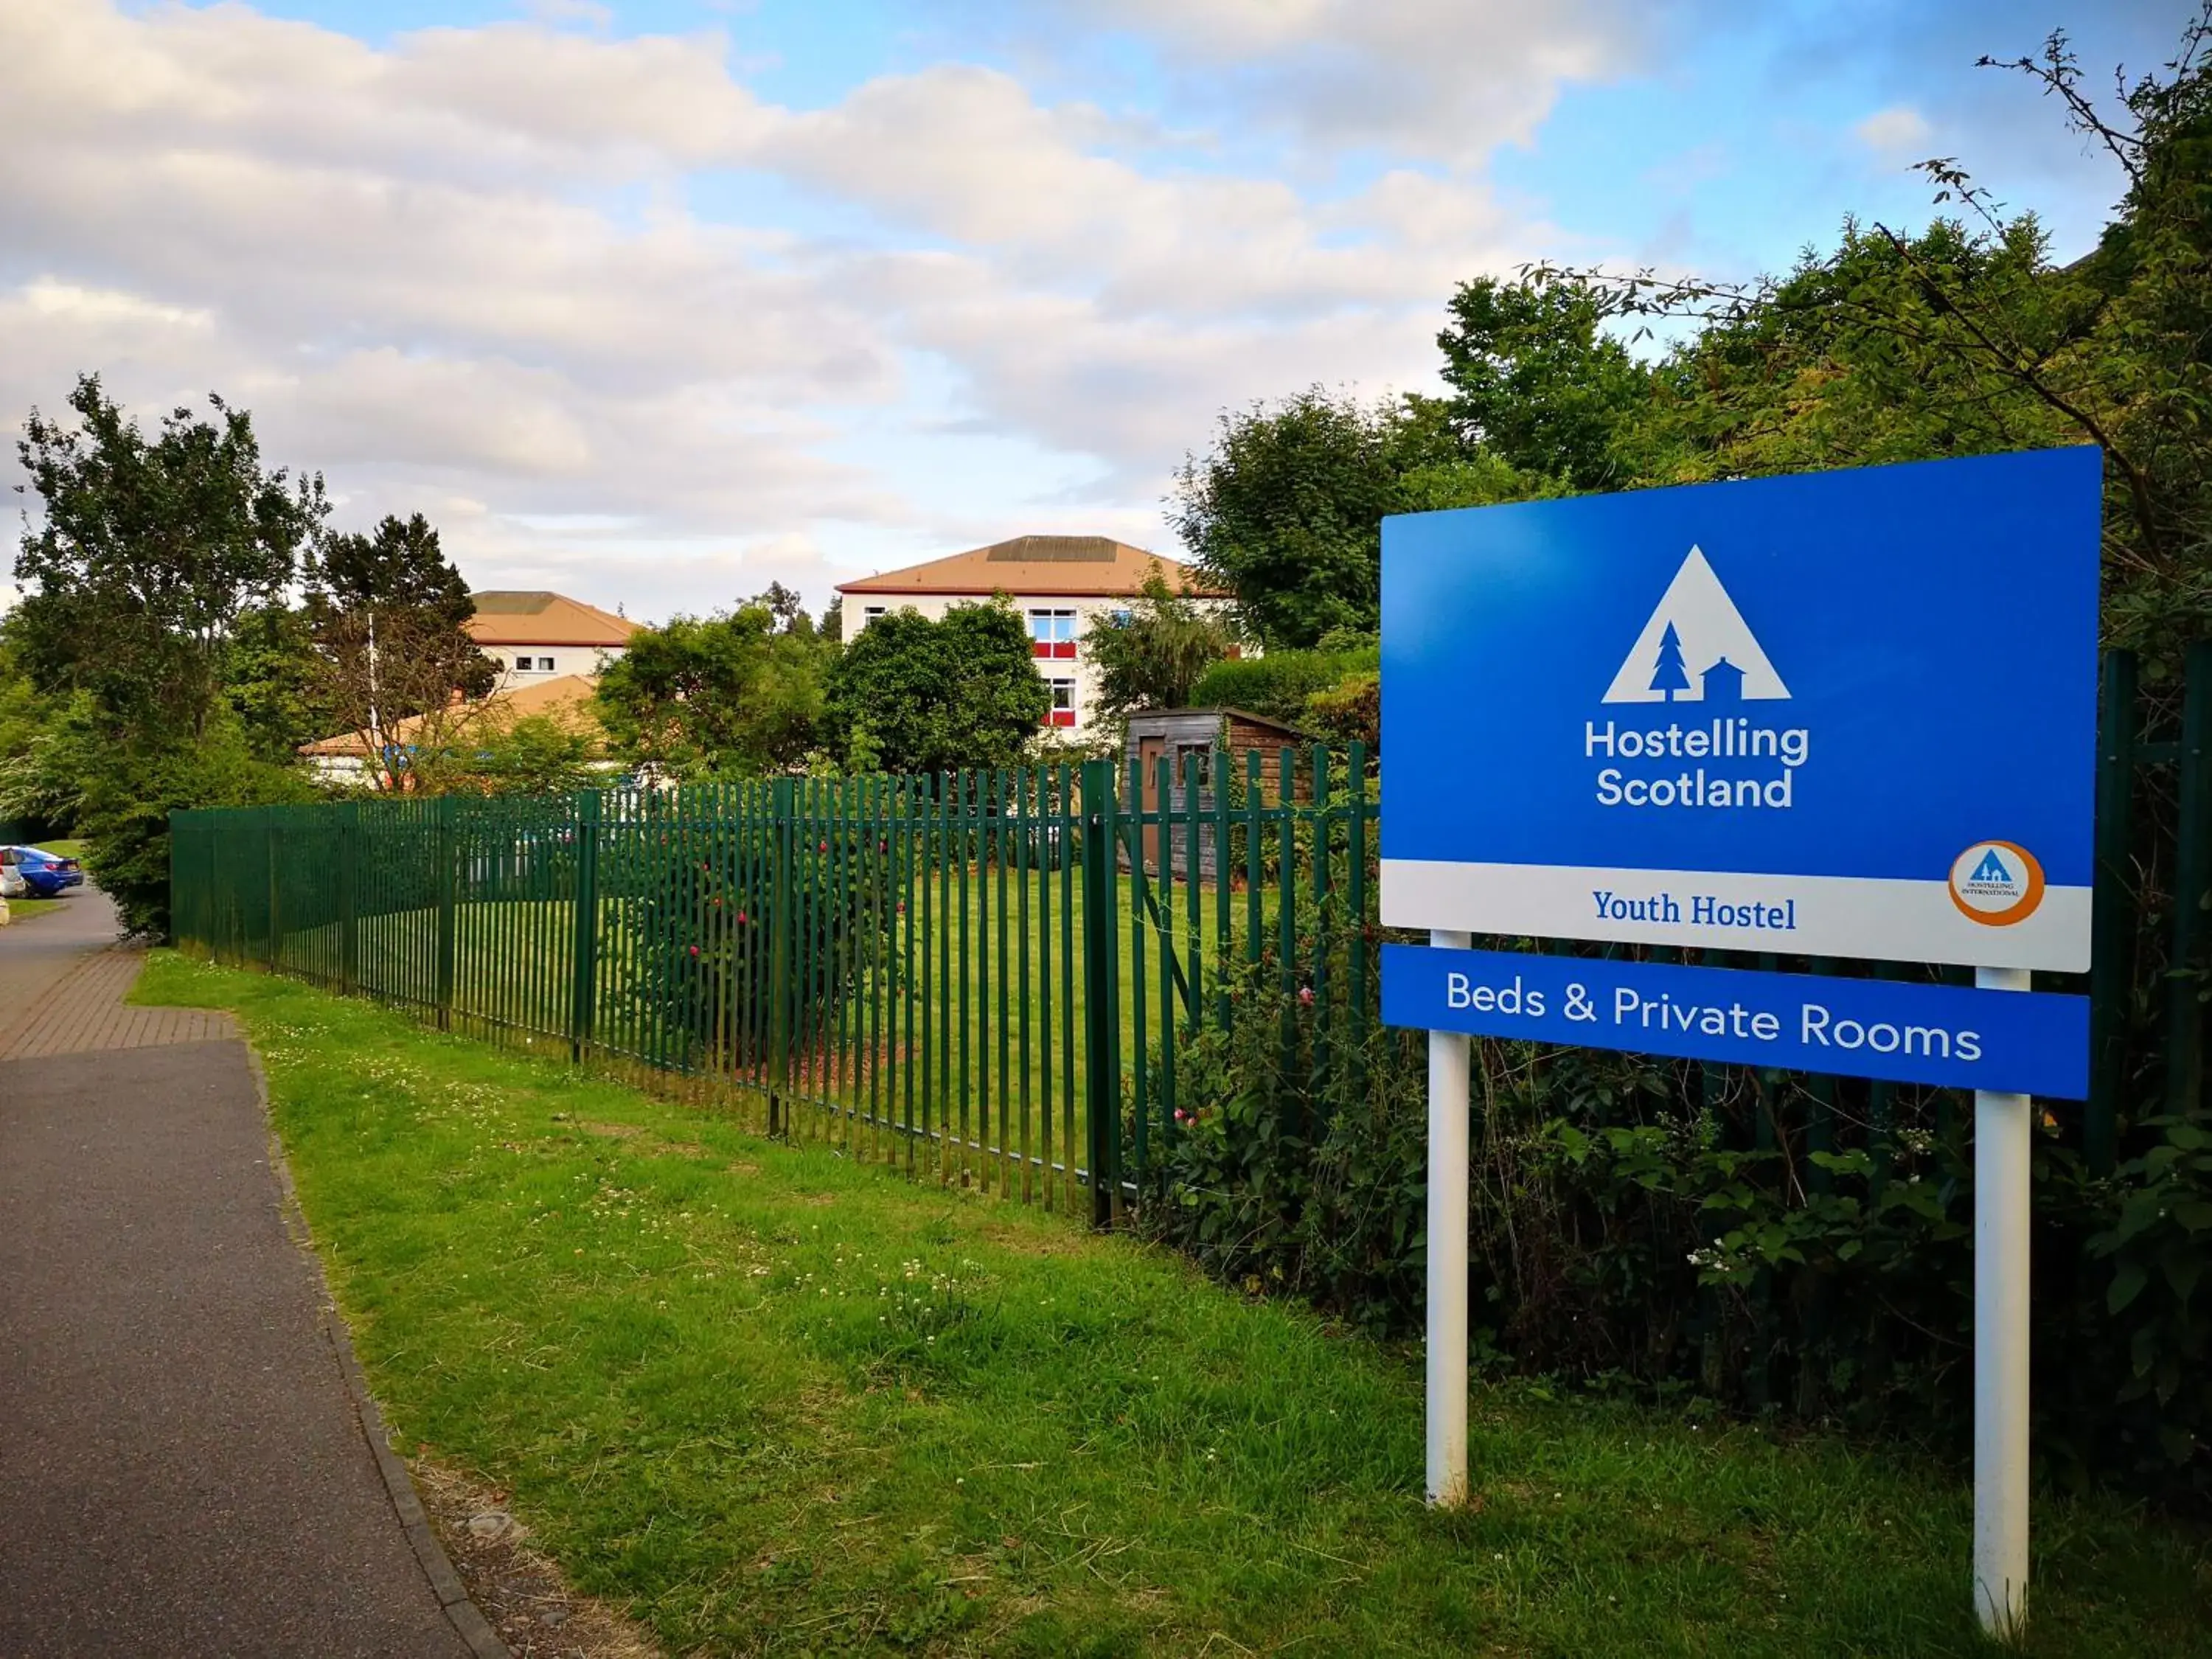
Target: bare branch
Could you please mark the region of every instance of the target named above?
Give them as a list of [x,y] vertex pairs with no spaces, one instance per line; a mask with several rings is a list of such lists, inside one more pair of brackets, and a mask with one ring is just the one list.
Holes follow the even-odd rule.
[[[1977,61],[1977,67],[2002,69],[2021,73],[2040,83],[2046,96],[2057,96],[2069,110],[2069,126],[2100,142],[2127,173],[2132,184],[2139,187],[2142,182],[2142,162],[2144,143],[2141,133],[2124,131],[2105,121],[2093,101],[2081,91],[2079,62],[2063,30],[2056,30],[2046,39],[2040,58],[2023,57],[2007,60],[1985,54]],[[2185,42],[2184,58],[2192,52],[2207,20],[2203,13]]]

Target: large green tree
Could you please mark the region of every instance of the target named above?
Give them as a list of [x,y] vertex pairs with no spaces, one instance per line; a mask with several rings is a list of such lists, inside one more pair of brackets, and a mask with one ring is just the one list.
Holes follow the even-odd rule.
[[828,654],[809,625],[757,600],[726,614],[702,619],[678,616],[664,627],[635,634],[624,655],[608,664],[597,687],[598,710],[617,759],[678,777],[708,775],[757,776],[793,766],[817,744],[824,702],[824,675]]
[[32,411],[17,451],[39,509],[18,546],[14,575],[27,590],[16,625],[24,669],[42,691],[84,690],[137,738],[163,732],[199,739],[222,697],[223,655],[242,615],[279,600],[327,511],[320,476],[296,478],[264,467],[249,414],[210,396],[211,420],[176,408],[150,438],[106,395],[97,376],[84,375],[69,395],[73,425]]
[[1008,603],[1002,599],[956,606],[935,621],[906,608],[872,620],[845,647],[830,678],[830,707],[834,737],[855,769],[908,772],[1007,766],[1016,763],[1049,710],[1050,693],[1035,667],[1029,631]]
[[1446,406],[1463,440],[1525,472],[1553,479],[1581,491],[1615,487],[1624,480],[1613,448],[1614,434],[1649,401],[1651,374],[1605,326],[1609,309],[1606,289],[1571,281],[1506,282],[1486,276],[1464,283],[1449,301],[1450,324],[1437,337],[1444,356],[1443,376],[1453,391]]
[[69,396],[73,424],[32,413],[17,450],[39,509],[28,521],[15,561],[15,576],[27,590],[7,628],[19,671],[64,717],[5,765],[10,779],[52,795],[58,771],[70,778],[76,819],[97,877],[131,931],[165,932],[167,921],[167,811],[180,807],[293,798],[312,788],[294,768],[269,763],[266,731],[257,735],[228,695],[228,678],[261,617],[283,599],[327,512],[321,481],[264,467],[249,414],[210,397],[211,418],[178,408],[149,437],[88,374]]
[[1200,570],[1236,594],[1243,629],[1269,647],[1310,647],[1334,629],[1372,634],[1379,621],[1380,521],[1389,514],[1515,500],[1546,487],[1488,451],[1468,447],[1443,403],[1418,396],[1367,403],[1316,386],[1274,405],[1260,404],[1220,416],[1214,443],[1206,455],[1188,457],[1175,482],[1170,518]]

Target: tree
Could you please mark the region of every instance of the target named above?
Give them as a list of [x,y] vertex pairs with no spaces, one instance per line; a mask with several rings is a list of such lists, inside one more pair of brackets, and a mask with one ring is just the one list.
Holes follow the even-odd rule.
[[1030,634],[1002,595],[991,602],[958,605],[934,622],[908,607],[877,618],[844,649],[830,675],[830,707],[835,738],[859,770],[866,755],[888,771],[904,772],[1008,766],[1016,763],[1049,710],[1050,693],[1034,666]]
[[1486,451],[1469,450],[1455,430],[1443,404],[1411,397],[1369,404],[1315,387],[1272,407],[1261,404],[1220,416],[1215,442],[1205,458],[1188,457],[1176,480],[1170,519],[1199,569],[1236,594],[1240,625],[1270,648],[1310,646],[1334,628],[1372,634],[1379,623],[1380,523],[1386,514],[1520,499],[1545,487]]
[[312,617],[302,609],[279,603],[253,607],[241,614],[228,643],[221,666],[225,697],[240,719],[250,752],[258,759],[276,764],[290,763],[301,745],[330,734],[339,723],[329,691],[325,665],[318,649]]
[[811,631],[786,618],[779,632],[777,614],[758,601],[726,615],[702,619],[679,616],[663,628],[635,634],[625,655],[608,664],[599,681],[596,701],[615,756],[633,766],[647,766],[672,776],[758,776],[794,765],[814,746],[823,711],[825,653]]
[[2212,216],[2205,211],[2205,179],[2212,167],[2212,8],[2201,9],[2165,72],[2123,83],[2119,110],[2107,113],[2087,94],[2067,38],[2053,33],[2038,55],[1984,64],[2027,75],[2061,105],[2073,130],[2110,156],[2126,179],[2125,195],[2092,253],[2062,267],[2051,263],[2047,237],[2033,214],[2008,214],[1951,157],[1920,164],[1956,217],[1936,219],[1920,233],[1848,220],[1832,252],[1808,253],[1788,275],[1747,283],[1532,269],[1529,282],[1584,284],[1603,314],[1693,329],[1656,367],[1648,413],[1612,444],[1635,482],[1675,483],[2082,442],[2098,444],[2106,458],[2105,622],[2109,641],[2144,649],[2146,676],[2161,675],[2212,619],[2212,430],[2203,419],[2212,383]]
[[798,633],[811,636],[814,627],[804,607],[803,596],[777,580],[772,580],[768,588],[748,601],[748,605],[765,609],[771,618],[772,630],[778,633]]
[[211,395],[212,422],[176,408],[151,441],[106,397],[97,375],[82,376],[68,398],[78,424],[68,427],[32,411],[17,451],[41,514],[22,538],[14,567],[17,581],[28,586],[15,624],[25,670],[42,691],[88,690],[118,726],[142,737],[159,729],[198,741],[221,698],[222,654],[243,613],[276,602],[328,510],[319,475],[291,482],[283,470],[264,471],[249,414]]
[[549,713],[512,717],[501,709],[501,700],[494,699],[480,719],[467,727],[447,765],[441,769],[438,780],[443,792],[532,795],[562,795],[590,787],[600,775],[599,757],[602,743],[588,718],[560,719]]
[[1654,674],[1648,689],[1664,691],[1666,702],[1674,702],[1677,690],[1689,689],[1692,684],[1685,667],[1680,641],[1674,624],[1669,621],[1662,635]]
[[1650,398],[1650,374],[1602,327],[1616,303],[1605,286],[1565,276],[1510,283],[1486,276],[1464,283],[1449,301],[1450,325],[1437,338],[1445,357],[1443,376],[1454,391],[1448,408],[1464,440],[1520,470],[1585,491],[1619,486],[1622,472],[1612,449],[1614,434]]
[[1084,637],[1084,650],[1097,675],[1095,704],[1101,714],[1115,720],[1136,709],[1188,707],[1192,689],[1211,665],[1231,654],[1233,642],[1229,629],[1210,609],[1171,590],[1156,564],[1125,615],[1102,614],[1093,619]]
[[10,618],[0,618],[0,818],[70,830],[79,823],[85,777],[98,745],[95,708],[88,693],[40,693],[20,667]]
[[345,612],[384,610],[417,610],[433,613],[459,628],[474,616],[475,605],[465,580],[443,554],[439,533],[419,512],[403,521],[395,515],[386,515],[369,534],[350,533],[331,537],[315,561],[312,574],[313,588],[332,611]]
[[226,677],[251,645],[252,619],[280,602],[327,511],[321,480],[264,470],[249,415],[211,396],[212,420],[174,409],[150,439],[106,397],[96,375],[80,377],[69,398],[74,427],[31,413],[17,451],[41,511],[24,533],[14,568],[29,591],[7,623],[12,655],[24,678],[58,717],[0,759],[10,795],[67,805],[103,887],[115,900],[126,930],[165,933],[167,921],[167,813],[173,808],[299,798],[313,791],[295,768],[268,763],[226,692]]
[[[332,537],[311,568],[307,613],[316,649],[319,699],[334,722],[360,737],[377,787],[421,789],[426,775],[408,757],[447,752],[474,714],[471,705],[491,691],[498,672],[465,629],[475,609],[465,580],[445,556],[436,532],[419,513],[404,520],[388,515],[369,533]],[[413,722],[404,745],[394,735],[401,721]]]

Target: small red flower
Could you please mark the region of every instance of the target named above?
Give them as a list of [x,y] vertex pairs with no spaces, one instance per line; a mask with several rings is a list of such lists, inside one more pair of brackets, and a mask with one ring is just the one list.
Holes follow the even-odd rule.
[[817,852],[826,854],[829,849],[829,842],[825,840],[819,842]]
[[689,954],[695,958],[698,957],[701,954],[699,947],[696,945],[689,946]]
[[710,902],[715,908],[720,908],[723,902],[720,896],[715,896],[711,898]]
[[1298,1000],[1302,1005],[1310,1006],[1314,1002],[1314,992],[1310,987],[1301,987],[1298,993]]
[[735,919],[738,924],[742,925],[746,924],[748,919],[746,911],[741,908],[736,912]]

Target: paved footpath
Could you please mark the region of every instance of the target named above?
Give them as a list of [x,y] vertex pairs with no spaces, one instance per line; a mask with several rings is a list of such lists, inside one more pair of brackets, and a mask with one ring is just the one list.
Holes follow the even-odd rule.
[[291,1234],[249,1055],[224,1015],[127,1008],[120,1003],[141,958],[112,947],[113,914],[103,895],[84,890],[59,912],[0,930],[0,1656],[9,1659],[139,1658],[460,1659],[502,1651],[467,1603],[428,1537],[402,1475],[396,1499],[355,1404],[318,1266]]

